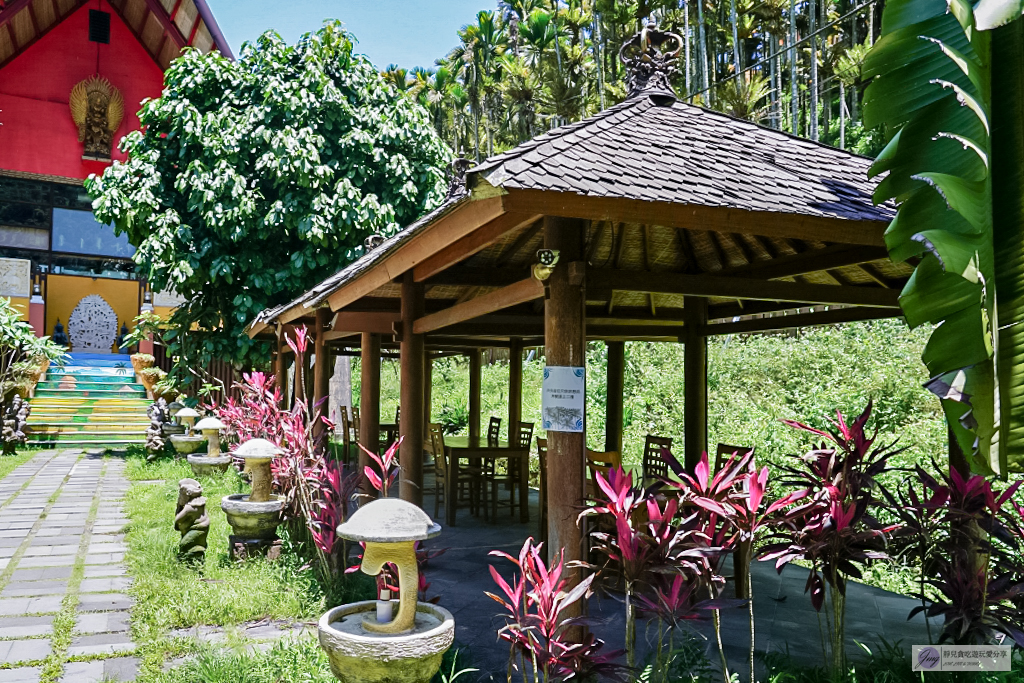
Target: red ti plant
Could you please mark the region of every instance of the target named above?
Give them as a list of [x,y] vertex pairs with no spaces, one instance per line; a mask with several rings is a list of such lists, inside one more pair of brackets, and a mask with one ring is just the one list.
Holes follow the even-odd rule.
[[[921,555],[922,581],[919,594],[922,604],[911,612],[911,616],[924,611],[928,617],[943,617],[943,628],[938,641],[960,644],[983,644],[1003,636],[1011,637],[1017,645],[1024,646],[1024,603],[1024,563],[1021,558],[1024,535],[1024,509],[1012,499],[1023,482],[1018,480],[1000,492],[982,475],[963,476],[955,470],[935,478],[918,465],[915,469],[916,480],[907,481],[906,490],[894,503],[910,503],[895,509]],[[926,491],[920,499],[916,493],[917,485]],[[925,585],[932,587],[930,595]]]
[[377,465],[377,471],[370,466],[364,467],[364,473],[370,484],[378,493],[379,497],[388,497],[390,487],[396,482],[399,473],[398,462],[398,454],[404,435],[397,440],[381,456],[359,444],[359,448],[368,455],[371,460]]
[[[326,458],[325,440],[333,430],[333,425],[320,414],[321,405],[310,406],[300,398],[291,409],[281,409],[281,393],[274,378],[258,372],[243,374],[243,381],[235,384],[239,394],[238,400],[230,397],[217,410],[218,417],[227,425],[228,435],[240,442],[253,438],[264,438],[278,445],[285,452],[271,463],[275,492],[285,500],[282,516],[292,523],[293,539],[301,541],[303,533],[311,541],[324,579],[329,581],[344,563],[337,555],[337,545],[333,530],[345,517],[356,479],[353,475],[346,475],[342,467]],[[305,328],[299,328],[286,340],[295,352],[298,367],[302,367],[309,340]],[[318,434],[313,428],[317,420],[322,420],[327,427]]]
[[[873,406],[870,402],[865,410],[850,424],[839,411],[832,430],[819,430],[795,421],[785,421],[789,426],[822,436],[827,441],[798,459],[798,465],[783,468],[789,475],[786,483],[807,490],[808,494],[798,505],[789,511],[775,533],[776,542],[765,548],[761,560],[774,560],[779,571],[792,560],[801,559],[811,564],[806,589],[816,610],[825,610],[828,635],[826,655],[834,671],[845,671],[845,599],[847,579],[862,576],[860,566],[871,560],[886,559],[885,546],[889,533],[896,527],[885,527],[871,514],[880,501],[874,494],[878,487],[877,477],[888,470],[888,461],[903,449],[895,449],[893,443],[876,446],[877,431],[869,436],[866,427]],[[831,615],[825,599],[826,585],[831,599]]]
[[591,574],[573,587],[564,575],[564,550],[559,552],[558,559],[548,568],[541,556],[541,544],[535,544],[531,537],[523,545],[517,558],[501,551],[491,551],[490,555],[504,557],[513,563],[518,571],[510,585],[494,567],[489,567],[492,577],[503,595],[485,593],[505,609],[505,625],[498,632],[501,639],[511,644],[509,675],[518,655],[518,665],[523,682],[527,683],[527,662],[532,666],[534,683],[549,683],[553,681],[586,680],[595,675],[626,681],[623,668],[613,662],[622,652],[602,652],[605,643],[589,632],[577,641],[569,636],[575,627],[590,624],[590,619],[566,615],[573,605],[591,594],[590,587],[596,575]]

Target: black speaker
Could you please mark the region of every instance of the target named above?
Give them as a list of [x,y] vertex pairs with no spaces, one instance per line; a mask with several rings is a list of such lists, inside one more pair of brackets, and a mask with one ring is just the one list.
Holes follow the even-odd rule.
[[106,44],[110,44],[110,29],[111,15],[107,12],[96,10],[89,10],[89,41]]

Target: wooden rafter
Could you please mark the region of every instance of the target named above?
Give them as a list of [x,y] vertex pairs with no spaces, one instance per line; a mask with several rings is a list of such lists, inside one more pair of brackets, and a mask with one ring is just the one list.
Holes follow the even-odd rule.
[[413,328],[414,334],[424,334],[497,311],[540,298],[544,296],[544,287],[542,283],[531,277],[519,282],[474,298],[433,314],[429,314],[416,320]]
[[770,317],[707,325],[704,329],[706,335],[738,334],[816,325],[831,324],[898,317],[900,313],[898,309],[863,307],[849,307],[819,312]]
[[414,278],[416,282],[422,282],[482,250],[510,232],[524,227],[537,220],[539,216],[516,213],[503,213],[476,229],[446,245],[414,267]]

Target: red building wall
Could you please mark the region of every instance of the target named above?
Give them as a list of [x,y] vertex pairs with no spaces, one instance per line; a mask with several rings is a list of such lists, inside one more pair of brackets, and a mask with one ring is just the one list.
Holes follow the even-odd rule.
[[[0,71],[0,169],[78,178],[101,172],[107,164],[82,160],[82,148],[68,105],[69,95],[74,85],[96,73],[107,79],[121,92],[125,102],[125,116],[113,138],[115,142],[114,158],[123,160],[125,155],[116,150],[116,143],[128,132],[139,128],[137,113],[141,99],[160,96],[164,73],[105,0],[93,0],[67,18]],[[98,9],[111,13],[110,44],[102,44],[88,41],[89,9]]]

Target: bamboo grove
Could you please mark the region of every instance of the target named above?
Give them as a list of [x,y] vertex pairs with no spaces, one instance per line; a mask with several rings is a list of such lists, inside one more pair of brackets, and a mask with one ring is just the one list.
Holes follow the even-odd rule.
[[576,121],[620,101],[625,96],[624,71],[617,54],[621,44],[650,19],[683,37],[685,44],[674,86],[684,100],[852,151],[873,155],[882,144],[881,135],[862,127],[860,65],[880,30],[881,0],[502,0],[494,11],[482,11],[458,32],[458,44],[431,69],[387,67],[386,79],[428,108],[438,134],[460,154],[477,160],[520,143],[549,128]]

